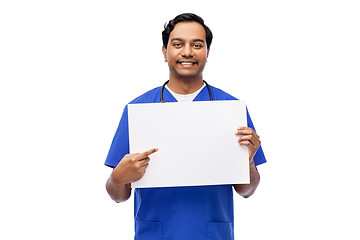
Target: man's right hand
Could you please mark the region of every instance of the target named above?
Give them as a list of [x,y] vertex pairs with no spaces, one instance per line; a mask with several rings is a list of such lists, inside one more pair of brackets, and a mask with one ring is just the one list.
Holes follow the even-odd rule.
[[110,177],[112,182],[118,185],[124,185],[129,184],[135,182],[139,180],[143,177],[148,166],[150,160],[149,156],[154,153],[158,151],[158,148],[154,148],[149,150],[142,153],[134,153],[125,155],[113,171]]
[[106,183],[106,188],[108,193],[113,200],[117,202],[123,202],[130,198],[131,192],[131,183],[135,182],[139,180],[143,177],[148,166],[150,160],[149,156],[154,153],[158,151],[158,148],[154,148],[142,153],[126,154],[117,166],[113,171]]

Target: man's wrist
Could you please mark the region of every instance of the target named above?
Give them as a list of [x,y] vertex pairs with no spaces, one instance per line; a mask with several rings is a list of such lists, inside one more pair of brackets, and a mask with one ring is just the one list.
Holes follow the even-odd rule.
[[249,164],[250,168],[254,166],[255,166],[254,159],[255,158],[250,158],[249,160]]
[[117,176],[114,176],[114,170],[110,176],[109,180],[110,182],[118,187],[123,187],[127,185],[128,183],[123,181],[122,179]]

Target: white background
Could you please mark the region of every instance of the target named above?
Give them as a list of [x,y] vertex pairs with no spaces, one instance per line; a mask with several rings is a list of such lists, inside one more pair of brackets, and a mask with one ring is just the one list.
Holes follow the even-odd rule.
[[259,167],[261,183],[255,195],[247,200],[235,195],[235,239],[359,239],[359,215],[358,138],[359,134],[360,26],[359,1],[342,0],[334,1],[307,0],[299,1],[155,1],[29,1],[5,0],[0,2],[0,100],[1,108],[0,141],[1,239],[133,239],[133,199],[121,204],[113,203],[108,196],[104,187],[111,170],[103,165],[124,106],[129,101],[148,90],[161,85],[168,79],[168,69],[161,52],[161,33],[164,23],[182,12],[193,12],[203,17],[213,32],[214,38],[204,77],[210,83],[247,102],[254,123],[261,138],[268,163]]

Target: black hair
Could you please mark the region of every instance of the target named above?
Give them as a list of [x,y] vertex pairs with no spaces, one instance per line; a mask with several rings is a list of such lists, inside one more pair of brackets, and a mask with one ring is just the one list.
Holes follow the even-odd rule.
[[162,33],[163,46],[166,48],[168,43],[170,34],[174,28],[177,23],[184,22],[196,22],[200,24],[204,27],[206,34],[206,39],[207,47],[209,50],[212,40],[213,36],[211,30],[204,24],[204,20],[200,17],[194,14],[190,13],[185,13],[177,16],[164,25],[164,29]]

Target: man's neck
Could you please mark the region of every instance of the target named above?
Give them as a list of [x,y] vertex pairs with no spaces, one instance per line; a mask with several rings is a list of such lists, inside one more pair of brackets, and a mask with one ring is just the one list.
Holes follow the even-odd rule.
[[178,94],[190,94],[195,92],[200,89],[203,85],[204,83],[202,79],[202,76],[201,78],[193,79],[179,79],[171,78],[170,76],[169,82],[167,85],[172,91]]

